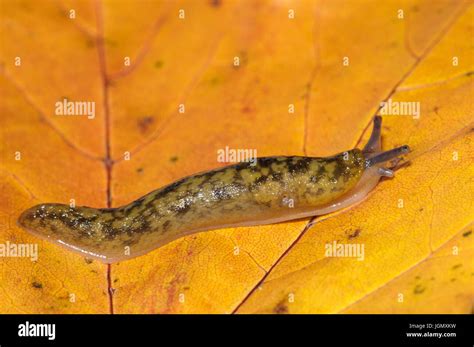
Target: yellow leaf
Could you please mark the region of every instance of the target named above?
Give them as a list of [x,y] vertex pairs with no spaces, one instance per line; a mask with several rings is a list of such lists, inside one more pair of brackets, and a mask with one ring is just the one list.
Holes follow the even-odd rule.
[[[204,3],[192,1],[114,1],[23,1],[1,2],[1,54],[0,243],[38,245],[38,257],[7,257],[0,259],[0,313],[224,313],[269,312],[278,313],[351,312],[471,312],[473,280],[472,234],[474,184],[473,149],[473,82],[472,7],[468,1],[318,1],[225,1]],[[420,117],[384,115],[383,149],[408,144],[414,150],[392,179],[383,179],[365,201],[350,209],[319,217],[272,225],[219,230],[187,236],[139,258],[107,266],[81,257],[26,233],[15,224],[21,211],[39,202],[58,202],[99,207],[114,207],[126,204],[150,191],[188,175],[224,165],[216,162],[216,151],[223,148],[257,149],[258,156],[283,155],[326,156],[364,144],[369,135],[369,126],[382,101],[420,103]],[[95,102],[94,118],[55,115],[55,104],[62,100]],[[327,257],[324,250],[333,243],[364,246],[358,257]]]

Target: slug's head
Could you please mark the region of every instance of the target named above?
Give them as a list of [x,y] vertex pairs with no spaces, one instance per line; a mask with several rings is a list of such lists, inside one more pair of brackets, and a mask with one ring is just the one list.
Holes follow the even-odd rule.
[[407,153],[411,150],[408,145],[401,146],[387,151],[381,151],[381,130],[382,118],[379,116],[374,116],[373,130],[369,140],[365,147],[363,148],[362,153],[365,159],[365,169],[370,171],[372,173],[376,173],[380,176],[393,177],[393,171],[385,167],[386,163],[401,156],[402,155]]
[[351,192],[352,196],[350,199],[353,202],[361,200],[365,196],[376,186],[382,177],[393,177],[394,174],[392,170],[386,167],[388,162],[398,158],[402,155],[410,151],[409,147],[406,145],[386,151],[381,151],[381,129],[382,119],[379,115],[374,118],[373,129],[369,141],[362,150],[356,149],[360,156],[363,172],[355,187]]

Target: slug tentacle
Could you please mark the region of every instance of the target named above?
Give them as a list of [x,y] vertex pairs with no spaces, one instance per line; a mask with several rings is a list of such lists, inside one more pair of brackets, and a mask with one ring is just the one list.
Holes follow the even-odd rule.
[[110,263],[138,256],[162,246],[178,238],[197,232],[221,228],[273,223],[329,213],[360,202],[377,184],[382,176],[393,176],[393,172],[383,166],[385,162],[407,152],[408,145],[381,153],[381,117],[375,117],[372,135],[363,150],[354,149],[326,158],[313,157],[283,156],[258,158],[254,163],[244,162],[186,177],[148,194],[124,206],[104,209],[87,207],[72,207],[62,204],[39,204],[23,212],[18,221],[20,226],[33,234],[84,255]]
[[370,158],[366,160],[366,166],[369,167],[373,166],[377,164],[383,163],[398,157],[403,154],[408,153],[410,150],[409,146],[405,145],[384,152],[378,153]]
[[394,174],[393,170],[386,168],[379,168],[378,171],[380,175],[381,176],[386,177],[390,177],[390,178],[394,176]]
[[363,149],[363,153],[366,158],[368,158],[373,155],[373,154],[381,151],[381,130],[382,118],[379,116],[375,116],[373,122],[373,129],[370,137],[367,143],[364,147]]

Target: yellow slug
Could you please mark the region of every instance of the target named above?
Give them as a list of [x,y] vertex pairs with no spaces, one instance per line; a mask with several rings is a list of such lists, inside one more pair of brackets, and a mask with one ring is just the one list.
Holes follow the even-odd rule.
[[35,206],[23,212],[18,221],[20,226],[32,233],[90,258],[96,258],[107,263],[128,259],[147,253],[176,239],[193,233],[220,228],[274,223],[328,213],[359,202],[376,186],[381,176],[393,177],[393,172],[384,167],[384,163],[410,151],[407,145],[381,153],[381,117],[374,118],[374,127],[367,145],[361,150],[356,148],[327,158],[290,156],[282,156],[258,158],[254,163],[244,162],[183,178],[169,185],[154,191],[122,207],[102,209],[86,207],[72,207],[68,205],[48,203]]

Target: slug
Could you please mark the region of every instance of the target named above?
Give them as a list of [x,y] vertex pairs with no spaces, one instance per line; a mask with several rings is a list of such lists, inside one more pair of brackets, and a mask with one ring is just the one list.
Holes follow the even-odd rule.
[[254,163],[244,162],[186,177],[152,192],[125,206],[113,208],[70,207],[69,205],[52,203],[38,205],[24,211],[18,219],[19,226],[35,235],[82,254],[88,258],[96,258],[106,263],[110,263],[132,258],[144,254],[186,235],[213,229],[274,223],[329,213],[359,202],[376,186],[382,176],[393,177],[393,172],[384,166],[386,162],[410,151],[407,145],[381,152],[381,117],[376,115],[370,140],[363,149],[354,149],[329,157],[276,156],[258,158]]

